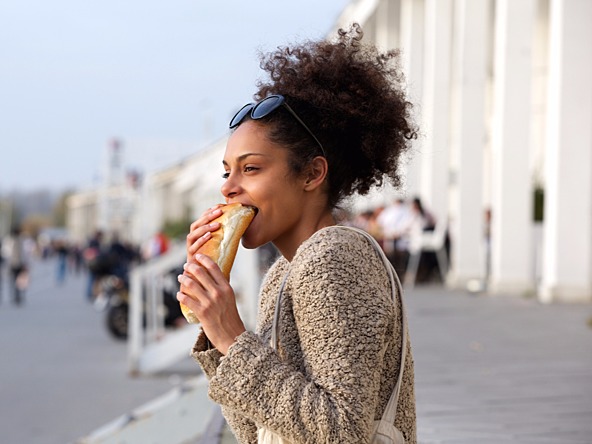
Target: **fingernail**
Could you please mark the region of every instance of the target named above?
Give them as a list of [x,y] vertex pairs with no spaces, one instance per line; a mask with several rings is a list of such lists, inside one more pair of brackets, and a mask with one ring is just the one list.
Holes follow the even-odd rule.
[[188,266],[188,264],[186,263],[183,264],[183,269],[186,270]]
[[186,278],[181,274],[179,275],[178,276],[178,281],[181,282]]
[[207,238],[211,237],[211,232],[206,232],[202,237],[203,239],[207,239]]

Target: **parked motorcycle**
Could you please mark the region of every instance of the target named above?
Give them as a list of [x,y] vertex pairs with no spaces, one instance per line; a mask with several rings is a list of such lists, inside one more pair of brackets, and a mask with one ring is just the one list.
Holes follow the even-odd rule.
[[96,310],[105,312],[105,324],[110,334],[115,338],[121,340],[127,339],[128,331],[129,291],[128,286],[121,277],[113,275],[105,275],[100,277],[97,285],[98,289],[93,305]]
[[[108,331],[115,339],[122,340],[126,340],[128,336],[129,320],[129,289],[125,280],[115,275],[106,275],[101,277],[98,286],[98,293],[95,299],[94,305],[97,310],[105,312],[105,324]],[[161,307],[164,322],[166,327],[174,327],[178,325],[179,321],[184,319],[178,302],[176,298],[176,293],[178,289],[178,285],[176,277],[182,272],[182,267],[171,270],[163,276],[163,303]],[[146,325],[145,316],[145,308],[143,308],[144,317],[142,325]]]

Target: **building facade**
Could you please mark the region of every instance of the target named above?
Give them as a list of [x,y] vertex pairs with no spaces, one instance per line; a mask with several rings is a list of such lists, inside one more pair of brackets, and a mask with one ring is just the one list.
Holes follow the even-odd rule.
[[[403,69],[421,133],[407,168],[406,196],[420,196],[439,218],[447,221],[452,241],[451,262],[448,285],[462,287],[475,280],[485,282],[491,292],[520,295],[537,295],[540,301],[592,302],[592,88],[590,80],[592,73],[592,2],[585,0],[357,0],[344,9],[334,28],[346,27],[353,22],[361,23],[367,39],[383,49],[399,49]],[[544,194],[544,213],[542,223],[534,218],[534,196]]]
[[[583,0],[355,0],[345,8],[329,35],[334,35],[336,29],[360,22],[366,38],[384,50],[399,49],[402,68],[420,132],[406,164],[406,183],[402,190],[387,188],[350,204],[355,209],[387,204],[395,197],[420,197],[439,220],[446,223],[451,239],[451,265],[446,284],[461,289],[474,282],[484,283],[490,292],[517,295],[536,295],[540,301],[592,302],[592,82],[592,50],[592,2]],[[169,220],[198,217],[203,211],[221,200],[220,164],[226,143],[226,137],[173,166],[146,175],[138,189],[132,189],[124,182],[117,182],[120,152],[116,144],[111,146],[113,171],[106,187],[72,196],[69,202],[69,227],[76,239],[84,239],[97,228],[117,231],[135,242],[142,242],[154,234]],[[544,196],[544,212],[535,211],[535,197]]]

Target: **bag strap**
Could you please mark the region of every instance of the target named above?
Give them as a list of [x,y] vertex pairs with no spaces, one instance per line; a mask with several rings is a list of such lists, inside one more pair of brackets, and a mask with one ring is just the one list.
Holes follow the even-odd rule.
[[369,241],[383,261],[391,282],[392,301],[396,304],[397,296],[400,302],[402,323],[401,342],[401,362],[397,382],[388,402],[381,420],[394,424],[399,396],[402,384],[402,380],[404,371],[407,352],[407,324],[405,308],[403,298],[403,289],[398,276],[393,266],[386,256],[383,250],[378,243],[375,238],[365,231],[357,228],[346,226],[341,227],[357,232],[365,237]]
[[[407,352],[406,348],[407,340],[407,325],[405,309],[403,301],[403,288],[396,272],[377,241],[368,233],[360,229],[348,226],[337,226],[337,227],[356,232],[365,237],[376,251],[384,264],[391,283],[391,291],[393,303],[396,303],[398,297],[401,309],[402,328],[401,361],[397,382],[382,417],[382,420],[394,424],[399,395],[401,388]],[[290,273],[289,267],[281,283],[276,302],[271,334],[271,347],[276,350],[278,346],[279,328],[279,312],[281,303],[282,295]]]
[[279,329],[279,314],[281,302],[283,291],[288,279],[290,272],[290,268],[289,268],[285,275],[281,283],[281,284],[276,301],[272,326],[271,337],[271,347],[276,351],[278,347]]

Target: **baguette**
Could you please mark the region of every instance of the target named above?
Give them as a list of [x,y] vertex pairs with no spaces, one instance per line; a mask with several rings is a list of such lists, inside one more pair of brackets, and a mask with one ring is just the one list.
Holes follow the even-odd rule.
[[[229,281],[231,271],[238,249],[241,238],[256,214],[254,207],[244,206],[239,203],[233,203],[219,207],[224,213],[211,222],[219,222],[221,225],[219,229],[211,233],[212,235],[208,241],[198,249],[197,253],[203,254],[209,257],[217,263],[226,279]],[[184,316],[189,323],[199,323],[199,319],[195,315],[186,305],[180,303],[180,307]]]

